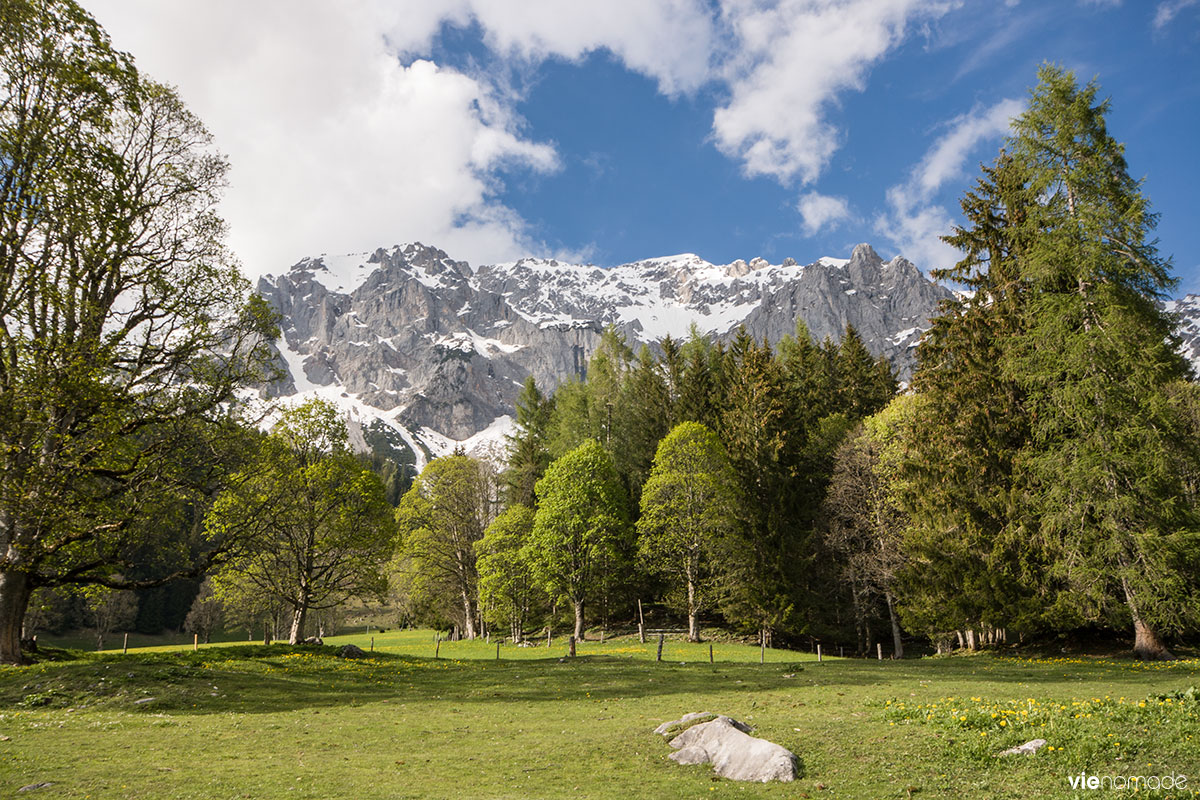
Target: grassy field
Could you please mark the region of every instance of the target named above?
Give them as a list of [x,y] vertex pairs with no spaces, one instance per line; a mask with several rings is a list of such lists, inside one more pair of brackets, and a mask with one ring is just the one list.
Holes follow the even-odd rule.
[[[52,784],[19,797],[166,798],[632,798],[1189,797],[1200,794],[1200,660],[1147,665],[1131,661],[1084,659],[1025,659],[980,655],[886,662],[816,658],[810,654],[769,649],[761,666],[758,648],[717,643],[711,665],[707,646],[667,641],[663,663],[654,662],[654,644],[627,639],[582,643],[576,660],[563,659],[565,642],[532,648],[496,647],[482,642],[442,643],[438,660],[432,632],[376,633],[372,657],[357,661],[338,659],[333,646],[349,641],[369,649],[369,633],[329,640],[325,648],[296,649],[243,644],[83,654],[26,667],[0,667],[0,798],[32,784]],[[651,731],[659,722],[704,709],[725,713],[753,724],[757,734],[790,748],[802,759],[803,777],[792,784],[748,785],[715,779],[709,766],[679,767],[665,757],[671,748]],[[1082,772],[1098,775],[1188,775],[1184,792],[1073,791],[1067,778]],[[1036,737],[1050,742],[1037,756],[996,758],[996,752]]]

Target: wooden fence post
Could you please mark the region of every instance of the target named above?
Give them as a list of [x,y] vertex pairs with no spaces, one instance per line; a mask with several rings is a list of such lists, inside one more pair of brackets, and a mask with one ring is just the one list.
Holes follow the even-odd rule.
[[194,637],[193,646],[194,651],[198,651],[198,633],[194,633]]
[[372,653],[374,649],[375,637],[371,636],[370,650]]
[[819,643],[816,647],[817,659],[818,663],[822,663],[822,647]]
[[658,640],[656,660],[657,661],[661,662],[664,642],[664,634],[660,633],[658,636]]
[[496,660],[499,661],[500,659],[500,648],[501,642],[499,639],[496,643]]
[[877,660],[882,661],[882,646],[881,642],[877,642]]
[[440,643],[441,639],[439,634],[436,639],[435,650],[435,659],[438,659],[440,656]]
[[638,627],[640,642],[644,644],[646,642],[645,635],[644,618],[642,608],[642,603],[640,599],[638,599],[639,622]]
[[760,664],[765,664],[765,633],[760,632]]
[[709,650],[710,660],[710,664],[714,664],[713,646],[710,642]]
[[124,635],[123,648],[122,653],[127,655],[128,638],[128,634],[127,631]]
[[573,658],[576,656],[576,640],[573,634],[569,636],[568,644],[569,648],[568,655]]

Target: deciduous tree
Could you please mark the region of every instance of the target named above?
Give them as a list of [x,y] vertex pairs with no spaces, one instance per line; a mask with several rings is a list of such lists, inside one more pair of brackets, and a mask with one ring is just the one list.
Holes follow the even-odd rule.
[[696,422],[685,422],[676,426],[659,444],[650,475],[643,489],[641,500],[641,515],[637,523],[639,555],[650,570],[668,576],[677,589],[688,618],[689,641],[699,641],[698,615],[710,602],[711,559],[719,552],[722,540],[734,533],[740,525],[741,500],[737,492],[738,483],[728,456],[713,432]]
[[395,524],[379,478],[345,450],[347,431],[336,407],[317,399],[284,411],[281,419],[263,440],[255,461],[233,479],[233,486],[219,497],[205,522],[212,535],[244,543],[217,577],[218,584],[242,585],[242,590],[277,598],[291,610],[290,644],[304,640],[309,611],[333,608],[351,597],[380,596],[387,585],[381,569],[395,548]]
[[[259,380],[274,324],[261,301],[246,302],[248,287],[223,243],[224,225],[214,212],[228,165],[211,147],[209,134],[172,90],[140,76],[130,57],[114,50],[102,28],[72,0],[14,0],[0,4],[0,637],[0,662],[19,662],[19,629],[31,591],[41,586],[90,583],[114,587],[145,586],[213,559],[218,543],[165,541],[166,532],[146,516],[146,509],[202,502],[222,458],[219,440],[237,388]],[[157,541],[158,575],[125,580],[140,545]]]
[[536,487],[540,501],[533,530],[524,552],[536,578],[552,597],[566,599],[572,604],[575,616],[574,632],[577,639],[584,639],[586,605],[599,594],[603,581],[624,568],[632,545],[627,496],[609,454],[595,439],[589,439],[553,463]]

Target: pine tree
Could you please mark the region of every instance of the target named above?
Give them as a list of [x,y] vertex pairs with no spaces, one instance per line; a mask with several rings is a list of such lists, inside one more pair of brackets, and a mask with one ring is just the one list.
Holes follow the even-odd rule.
[[723,346],[701,335],[693,323],[688,339],[681,348],[682,369],[675,414],[677,421],[692,421],[700,423],[714,430],[718,427],[723,388],[720,373],[724,358]]
[[635,507],[640,497],[641,489],[649,474],[659,443],[671,430],[670,422],[673,412],[670,390],[663,368],[654,358],[648,347],[643,345],[632,368],[626,375],[622,388],[621,408],[618,415],[621,430],[617,438],[619,447],[609,447],[619,472],[625,477]]
[[1019,273],[1029,237],[1024,224],[1035,200],[1020,169],[1004,153],[961,201],[965,223],[945,239],[965,255],[954,268],[934,273],[937,278],[963,284],[973,291],[945,303],[918,348],[919,364],[912,383],[920,398],[920,413],[914,415],[906,471],[908,494],[904,502],[911,521],[905,544],[910,564],[902,576],[907,587],[902,604],[907,623],[934,636],[986,627],[1032,629],[1041,624],[1044,591],[1040,554],[1028,544],[1030,519],[1018,471],[1018,460],[1030,443],[1024,392],[1001,368],[1006,345],[1020,330],[1026,293]]
[[1195,509],[1178,501],[1185,491],[1177,468],[1183,423],[1167,396],[1168,387],[1188,371],[1176,348],[1171,321],[1156,304],[1174,284],[1169,263],[1158,255],[1152,235],[1156,219],[1126,165],[1122,147],[1106,130],[1107,101],[1098,102],[1095,83],[1079,88],[1072,73],[1050,66],[1042,68],[1027,111],[1015,121],[1010,150],[1039,200],[1029,213],[1030,238],[1022,269],[1031,289],[1026,322],[1004,363],[1027,394],[1035,450],[1026,461],[1042,535],[1053,558],[1054,574],[1067,588],[1057,596],[1059,609],[1087,619],[1113,619],[1119,610],[1135,631],[1135,652],[1145,659],[1168,656],[1159,634],[1195,622],[1200,611],[1195,580],[1197,519]]
[[553,398],[546,398],[539,390],[533,377],[529,376],[517,401],[515,431],[506,437],[507,449],[507,466],[502,476],[505,498],[508,505],[523,505],[533,509],[536,504],[534,488],[550,463],[549,439],[551,418],[553,410]]
[[837,408],[854,421],[862,419],[882,409],[894,394],[896,386],[894,377],[885,359],[872,357],[857,330],[848,323],[838,346],[834,364],[834,390],[837,401]]
[[724,538],[719,565],[722,588],[721,610],[728,620],[738,626],[758,631],[764,642],[788,624],[794,608],[794,571],[797,566],[797,534],[788,511],[789,471],[785,456],[789,449],[788,418],[782,371],[765,342],[761,345],[741,329],[726,355],[727,392],[721,419],[720,437],[726,446],[746,500],[745,522],[738,534]]

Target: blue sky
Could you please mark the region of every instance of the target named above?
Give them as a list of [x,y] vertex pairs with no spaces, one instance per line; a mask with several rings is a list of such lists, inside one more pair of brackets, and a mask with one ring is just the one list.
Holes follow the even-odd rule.
[[177,86],[233,163],[224,212],[248,274],[278,273],[306,254],[358,251],[418,239],[478,264],[540,254],[606,265],[688,251],[718,263],[761,256],[773,261],[847,255],[855,242],[869,241],[886,257],[902,253],[924,269],[954,260],[936,238],[958,219],[957,199],[995,154],[1010,116],[1020,110],[1041,62],[1058,63],[1099,84],[1112,103],[1110,131],[1127,145],[1127,159],[1158,213],[1161,252],[1173,258],[1182,291],[1200,291],[1200,233],[1195,195],[1200,182],[1200,0],[607,0],[603,3],[556,0],[263,0],[252,4],[223,0],[183,8],[154,0],[84,0],[87,6],[148,73]]

